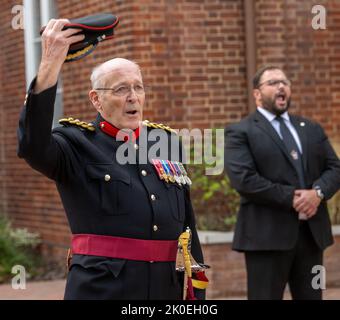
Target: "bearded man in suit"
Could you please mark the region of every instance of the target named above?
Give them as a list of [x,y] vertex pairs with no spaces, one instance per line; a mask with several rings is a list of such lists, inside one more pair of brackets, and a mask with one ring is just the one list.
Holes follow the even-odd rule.
[[322,299],[322,289],[313,287],[313,267],[323,263],[323,250],[333,243],[330,220],[326,202],[340,189],[340,162],[321,126],[315,122],[299,116],[288,114],[291,100],[291,83],[284,72],[276,66],[267,66],[257,71],[253,81],[253,94],[255,99],[257,110],[241,121],[226,128],[225,161],[225,168],[233,187],[242,195],[233,244],[233,249],[245,253],[249,299],[282,299],[285,287],[288,282],[293,299]]

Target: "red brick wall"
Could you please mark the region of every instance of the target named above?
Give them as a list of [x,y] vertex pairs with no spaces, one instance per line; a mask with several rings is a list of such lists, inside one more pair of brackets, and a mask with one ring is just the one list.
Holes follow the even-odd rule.
[[[18,117],[19,111],[23,103],[26,89],[25,78],[24,43],[23,30],[15,30],[11,28],[11,19],[15,16],[10,13],[13,6],[21,3],[19,1],[1,1],[0,19],[1,29],[1,33],[7,41],[1,41],[1,97],[0,110],[1,180],[0,212],[10,215],[18,225],[30,228],[34,230],[44,230],[44,237],[56,237],[60,229],[67,229],[64,224],[63,213],[55,208],[54,203],[58,207],[60,202],[52,184],[38,174],[29,169],[25,163],[17,158],[16,153],[17,144],[16,139],[16,129],[18,122]],[[55,215],[60,216],[59,220],[52,224],[50,223],[52,219],[55,219]]]
[[[340,85],[340,57],[338,33],[340,22],[340,2],[324,0],[304,0],[300,1],[290,0],[269,1],[265,0],[256,0],[257,47],[257,66],[264,64],[277,64],[286,70],[293,83],[292,89],[295,111],[322,123],[328,134],[339,141],[340,111],[339,95]],[[312,7],[317,4],[324,5],[327,11],[327,30],[314,30],[311,25],[311,21],[314,16],[311,12]]]
[[[90,87],[89,76],[91,70],[95,65],[108,59],[119,56],[136,60],[142,67],[146,84],[150,86],[145,114],[150,120],[163,122],[177,128],[185,127],[194,128],[222,127],[226,124],[238,120],[247,113],[246,65],[245,56],[244,12],[242,0],[128,0],[120,1],[58,0],[59,17],[76,17],[98,12],[112,12],[118,14],[121,21],[116,31],[116,38],[103,43],[88,57],[83,60],[65,65],[62,75],[64,88],[64,114],[86,120],[93,120],[94,112],[88,101],[87,92]],[[339,11],[340,3],[336,1],[279,1],[255,0],[256,17],[257,65],[276,63],[284,67],[293,81],[293,88],[296,111],[319,120],[333,139],[337,139],[340,127],[339,104],[339,79],[340,53],[336,32],[340,26]],[[25,91],[24,40],[23,30],[11,30],[11,9],[18,1],[2,0],[0,6],[0,29],[2,37],[0,57],[0,211],[9,215],[17,225],[40,232],[47,244],[66,246],[69,239],[69,231],[60,200],[53,183],[30,169],[25,162],[16,158],[16,129],[20,110],[24,99]],[[314,31],[310,25],[312,3],[325,4],[328,10],[327,30]]]
[[[4,112],[1,106],[0,107],[0,212],[3,212],[5,208],[6,207],[4,203],[5,201],[5,169],[5,146],[3,142],[5,138],[4,137]],[[4,58],[3,49],[3,42],[1,42],[0,45],[0,87],[1,89],[2,88],[3,80],[3,62]],[[0,97],[0,101],[3,101],[3,92],[0,88]],[[2,27],[0,25],[0,31],[2,31]],[[1,14],[0,13],[0,18],[2,18]]]
[[231,244],[209,244],[203,246],[203,251],[205,263],[211,267],[206,273],[209,280],[209,285],[207,291],[207,299],[211,299],[232,296],[244,296],[246,293],[246,274],[244,258],[243,254],[231,250]]
[[[116,31],[116,39],[102,43],[86,61],[67,65],[63,70],[65,110],[69,114],[91,119],[94,113],[87,100],[87,92],[90,86],[89,75],[94,65],[107,59],[119,56],[136,60],[142,66],[145,83],[151,87],[148,93],[145,116],[156,121],[163,121],[176,127],[221,127],[245,113],[245,62],[242,1],[190,1],[186,0],[170,1],[147,1],[117,1],[117,5],[111,6],[112,1],[84,1],[59,1],[60,16],[79,16],[101,11],[111,11],[118,14],[121,21]],[[82,66],[77,69],[77,64]]]

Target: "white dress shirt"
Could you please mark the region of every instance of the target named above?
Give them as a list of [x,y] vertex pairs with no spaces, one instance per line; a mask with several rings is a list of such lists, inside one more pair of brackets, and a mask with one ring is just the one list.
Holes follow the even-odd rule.
[[[278,120],[276,120],[276,115],[267,110],[262,107],[257,107],[257,110],[268,120],[280,137],[282,140],[282,136],[280,130],[280,124]],[[287,111],[280,115],[284,120],[285,125],[286,125],[293,136],[294,139],[297,144],[298,147],[301,154],[303,153],[303,152],[300,139],[296,130],[292,124],[290,120],[288,112]]]

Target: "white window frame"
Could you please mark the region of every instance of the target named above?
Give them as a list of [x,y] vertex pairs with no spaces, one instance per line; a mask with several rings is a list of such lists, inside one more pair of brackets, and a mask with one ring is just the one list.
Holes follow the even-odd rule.
[[[51,18],[57,18],[57,13],[55,5],[56,5],[55,0],[23,0],[24,10],[24,27],[25,49],[25,63],[26,85],[27,89],[37,73],[41,57],[40,49],[37,45],[38,42],[40,47],[41,40],[40,35],[34,34],[34,22],[37,18],[37,12],[35,12],[35,5],[41,6],[40,7],[40,27],[46,25]],[[62,103],[63,89],[61,77],[59,77],[54,112],[53,127],[58,126],[58,119],[63,116],[63,105]]]

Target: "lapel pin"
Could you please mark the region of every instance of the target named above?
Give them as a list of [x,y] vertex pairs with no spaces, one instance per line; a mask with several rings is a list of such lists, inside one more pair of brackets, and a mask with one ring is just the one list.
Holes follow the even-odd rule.
[[297,151],[293,150],[292,149],[291,153],[290,153],[293,159],[294,160],[298,160],[298,155]]

